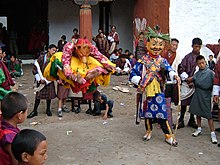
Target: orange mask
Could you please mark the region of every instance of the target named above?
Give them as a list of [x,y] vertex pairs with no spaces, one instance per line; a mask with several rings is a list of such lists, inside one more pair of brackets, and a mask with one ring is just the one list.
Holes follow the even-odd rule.
[[78,40],[75,46],[76,53],[81,61],[82,61],[82,63],[86,64],[87,62],[87,57],[90,55],[91,51],[91,44],[88,39],[80,39],[82,38],[78,39]]
[[163,39],[157,38],[150,38],[150,40],[151,41],[147,42],[147,46],[146,46],[149,53],[154,56],[157,57],[159,54],[160,56],[160,54],[164,48],[165,44],[165,41]]

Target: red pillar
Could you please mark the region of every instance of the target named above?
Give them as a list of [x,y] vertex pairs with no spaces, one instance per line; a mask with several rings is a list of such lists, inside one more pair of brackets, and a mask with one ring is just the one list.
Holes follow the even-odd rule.
[[92,41],[92,17],[91,6],[89,5],[81,5],[80,8],[80,25],[79,30],[80,28],[79,35],[80,33],[80,38],[84,38],[85,37],[91,41]]

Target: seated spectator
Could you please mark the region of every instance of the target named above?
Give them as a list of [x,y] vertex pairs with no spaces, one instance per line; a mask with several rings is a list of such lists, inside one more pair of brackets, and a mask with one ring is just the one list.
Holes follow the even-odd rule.
[[118,54],[119,56],[122,55],[123,49],[121,48],[118,49]]
[[123,55],[120,55],[118,59],[115,61],[116,67],[116,75],[127,75],[129,74],[132,67],[128,59],[127,59],[125,54],[121,54]]
[[15,55],[11,55],[10,60],[8,67],[10,74],[12,78],[21,77],[23,75],[22,66],[22,62],[21,60],[17,60],[16,56]]
[[104,94],[102,94],[98,91],[94,92],[93,95],[94,108],[93,112],[94,112],[93,116],[96,116],[101,115],[101,110],[105,110],[103,118],[105,121],[107,118],[108,117],[113,117],[112,111],[113,105],[114,102],[112,100],[108,100],[106,95]]
[[23,129],[16,135],[13,141],[11,146],[12,152],[14,156],[18,162],[18,165],[43,165],[48,157],[47,152],[47,146],[48,146],[46,138],[43,134],[35,130],[29,129]]
[[114,51],[110,57],[109,60],[114,63],[115,63],[115,61],[119,58],[118,51],[117,49],[115,50]]
[[129,50],[125,50],[126,59],[127,57],[128,59],[130,55],[130,51]]
[[7,59],[7,55],[5,50],[2,50],[0,54],[0,58],[3,63],[7,66],[8,66],[8,62],[9,62]]
[[132,69],[137,61],[136,58],[135,58],[133,53],[130,53],[129,58],[129,62],[130,62]]

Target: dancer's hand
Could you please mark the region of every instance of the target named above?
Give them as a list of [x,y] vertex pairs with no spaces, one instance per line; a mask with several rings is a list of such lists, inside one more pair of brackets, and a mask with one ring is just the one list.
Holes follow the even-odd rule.
[[144,91],[144,87],[139,86],[137,89],[137,90],[139,93],[143,93]]
[[103,66],[105,67],[104,68],[109,72],[113,72],[117,69],[115,67],[107,64]]
[[178,81],[177,82],[179,85],[181,82],[181,80],[179,76],[178,75],[174,75],[174,79]]

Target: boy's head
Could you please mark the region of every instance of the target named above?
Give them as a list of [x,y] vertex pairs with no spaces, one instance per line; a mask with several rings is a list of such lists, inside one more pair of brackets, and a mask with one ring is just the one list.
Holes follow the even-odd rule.
[[27,105],[27,101],[26,97],[22,94],[17,92],[10,92],[4,97],[1,103],[1,107],[2,115],[3,119],[8,120],[9,120],[16,116],[17,120],[17,124],[25,122],[24,121],[27,117],[27,110],[28,106]]
[[129,55],[130,51],[129,50],[125,50],[125,54],[128,55]]
[[213,60],[213,55],[209,55],[209,59],[212,60]]
[[11,55],[10,57],[10,61],[13,62],[16,60],[16,56],[15,55]]
[[143,39],[144,37],[144,32],[140,32],[139,34],[139,38]]
[[66,39],[66,35],[62,35],[61,38],[61,39],[65,41]]
[[118,51],[119,54],[122,54],[123,50],[122,48],[119,48]]
[[119,56],[122,62],[126,62],[126,60],[128,56],[126,54],[122,54]]
[[56,53],[57,49],[57,46],[54,44],[50,44],[48,48],[48,52],[51,56]]
[[130,53],[129,56],[130,59],[134,58],[134,54],[132,53]]
[[47,153],[47,144],[46,137],[41,133],[35,130],[27,129],[22,129],[15,137],[13,141],[11,146],[12,152],[14,156],[18,161],[19,162],[23,162],[29,165],[43,165],[48,156]]
[[202,46],[202,40],[199,38],[195,38],[192,40],[192,44],[193,52],[192,50],[193,53],[198,55],[199,53],[200,55],[200,50]]
[[93,100],[98,101],[102,100],[101,99],[101,93],[99,91],[95,91],[93,94]]
[[74,28],[73,31],[74,34],[77,34],[78,33],[78,29],[76,28]]
[[206,65],[206,61],[204,57],[205,56],[199,55],[196,57],[196,61],[197,65],[201,71],[202,70],[205,69]]

